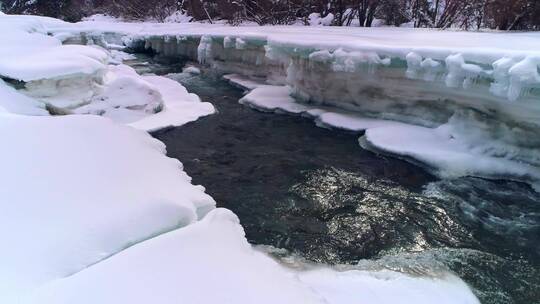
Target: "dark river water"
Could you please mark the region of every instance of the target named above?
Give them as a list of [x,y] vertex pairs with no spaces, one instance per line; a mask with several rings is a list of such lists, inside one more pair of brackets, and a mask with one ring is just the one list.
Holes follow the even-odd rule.
[[156,63],[141,66],[139,60],[131,64],[140,71],[166,75],[182,83],[189,91],[214,104],[219,113],[180,127],[162,131],[152,134],[167,145],[168,155],[180,160],[195,184],[204,185],[220,206],[230,209],[239,216],[249,241],[257,245],[270,245],[315,263],[356,265],[368,269],[384,268],[420,274],[443,269],[452,271],[468,283],[483,303],[540,303],[540,196],[525,184],[470,178],[439,180],[418,167],[400,160],[371,153],[358,146],[358,134],[320,128],[307,118],[258,112],[238,103],[244,92],[215,77],[170,73],[179,71],[181,65],[164,65]]

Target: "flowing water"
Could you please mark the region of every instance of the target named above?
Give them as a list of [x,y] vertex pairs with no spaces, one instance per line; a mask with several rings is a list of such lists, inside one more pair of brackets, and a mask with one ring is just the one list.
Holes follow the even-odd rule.
[[151,64],[140,65],[140,59],[130,63],[139,70],[163,74],[180,82],[204,101],[212,102],[219,112],[181,127],[160,131],[153,135],[167,145],[168,155],[180,159],[194,183],[204,185],[221,207],[229,208],[239,216],[251,244],[270,246],[286,250],[273,250],[277,254],[300,257],[308,261],[333,265],[346,264],[366,269],[387,269],[425,275],[442,270],[450,270],[467,282],[483,303],[540,303],[540,196],[527,185],[503,181],[491,181],[471,177],[452,180],[439,180],[418,167],[394,158],[377,155],[359,148],[358,135],[341,131],[318,128],[310,120],[299,117],[258,112],[237,103],[243,92],[214,77],[171,73],[178,71],[179,65],[163,65],[146,58]]

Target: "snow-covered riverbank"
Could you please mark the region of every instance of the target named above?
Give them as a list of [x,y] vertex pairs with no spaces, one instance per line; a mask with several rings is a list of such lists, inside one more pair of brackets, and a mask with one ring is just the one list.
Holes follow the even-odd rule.
[[[140,76],[127,66],[108,64],[111,59],[110,49],[118,49],[144,39],[158,52],[167,49],[153,46],[156,35],[163,35],[165,30],[171,35],[187,36],[174,42],[181,49],[183,40],[194,44],[196,58],[225,71],[247,71],[235,61],[217,60],[214,45],[219,42],[238,61],[257,62],[275,54],[276,80],[291,85],[293,92],[302,97],[301,88],[293,83],[304,79],[283,68],[285,59],[309,61],[313,53],[345,40],[346,33],[329,35],[321,42],[322,29],[310,34],[311,38],[274,40],[284,48],[276,54],[264,32],[242,27],[243,36],[231,38],[238,29],[230,27],[194,26],[164,28],[150,24],[67,24],[55,19],[1,15],[0,20],[0,37],[5,44],[0,50],[0,131],[4,149],[0,153],[2,167],[1,180],[0,226],[11,249],[0,252],[0,299],[4,302],[59,303],[117,303],[119,299],[133,303],[216,303],[355,303],[359,301],[374,303],[433,303],[477,303],[476,299],[467,286],[451,274],[442,273],[435,277],[420,277],[388,271],[370,272],[355,270],[339,272],[330,269],[290,270],[251,248],[236,217],[228,210],[214,209],[214,200],[204,193],[204,188],[192,185],[179,162],[166,157],[164,146],[139,129],[147,131],[173,125],[178,126],[214,112],[213,107],[189,93],[179,84],[158,76]],[[507,54],[519,62],[536,55],[530,49],[537,39],[524,34],[505,50],[501,44],[482,59],[494,61]],[[520,117],[527,108],[531,125],[537,124],[536,99],[525,96],[523,105],[501,107],[503,113]],[[386,58],[364,56],[351,48],[343,62],[345,67],[361,67],[375,63],[385,65]],[[60,39],[80,40],[82,32],[86,43],[91,38],[110,50],[84,46],[62,45]],[[440,56],[432,59],[439,60],[453,52],[449,44],[440,45]],[[258,49],[250,53],[250,45],[268,46],[262,58]],[[468,60],[479,54],[470,50],[460,53]],[[458,74],[464,85],[472,81],[468,74]],[[63,117],[48,117],[50,112],[73,115]],[[380,56],[394,57],[391,48]],[[409,51],[394,55],[407,59]],[[114,120],[92,116],[75,114],[97,114]],[[296,50],[300,54],[292,55],[283,53]],[[184,51],[194,52],[189,45]],[[461,69],[473,68],[462,64]],[[272,65],[264,65],[264,72]],[[529,85],[536,85],[533,77]],[[309,45],[310,51],[302,54]]]

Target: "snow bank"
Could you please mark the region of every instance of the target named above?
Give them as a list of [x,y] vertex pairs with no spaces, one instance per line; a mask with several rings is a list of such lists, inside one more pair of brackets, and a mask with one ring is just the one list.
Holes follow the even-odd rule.
[[[418,303],[431,303],[437,294],[450,303],[478,303],[466,285],[452,277],[439,279],[411,277],[394,273],[360,272],[337,272],[333,270],[316,270],[304,273],[284,268],[265,254],[254,251],[248,243],[236,217],[229,211],[220,209],[208,212],[214,204],[201,187],[191,185],[179,162],[165,157],[163,145],[143,132],[116,124],[109,120],[94,116],[32,117],[5,114],[0,117],[0,136],[3,146],[11,148],[0,151],[0,163],[2,167],[0,196],[7,198],[1,202],[0,224],[2,239],[15,246],[0,253],[0,298],[3,302],[40,303],[117,303],[120,299],[134,303],[176,303],[180,300],[185,303],[350,303],[363,298],[380,303],[395,303],[396,298],[408,300],[411,296]],[[21,191],[21,184],[32,191]]]
[[160,112],[146,117],[145,118],[129,124],[132,127],[150,132],[166,127],[180,126],[198,119],[201,117],[214,114],[216,110],[213,105],[207,102],[201,102],[198,96],[192,93],[188,93],[186,89],[176,81],[164,77],[156,76],[143,76],[144,80],[156,87],[163,99],[164,105]]
[[263,254],[253,251],[243,236],[243,231],[236,216],[226,209],[216,209],[210,213],[201,221],[187,227],[163,235],[130,248],[107,260],[64,280],[59,280],[43,288],[35,294],[36,303],[117,303],[118,299],[131,303],[213,303],[319,303],[323,302],[308,287],[301,284],[293,275],[286,272],[275,262]]
[[[266,72],[278,68],[288,75],[287,84],[296,90],[302,91],[318,102],[336,102],[337,96],[313,94],[314,88],[301,83],[317,80],[306,72],[313,70],[326,73],[330,77],[320,77],[315,85],[323,84],[323,80],[342,80],[333,76],[337,73],[348,73],[347,80],[369,71],[371,78],[405,78],[435,83],[438,98],[458,99],[468,95],[472,97],[480,93],[491,102],[496,103],[519,100],[526,104],[532,103],[538,107],[538,94],[535,90],[540,84],[540,79],[536,70],[540,56],[540,33],[479,33],[444,31],[420,29],[394,28],[303,27],[295,26],[249,26],[235,27],[206,24],[184,24],[180,27],[170,24],[93,21],[74,24],[62,24],[51,26],[50,30],[55,33],[67,33],[81,35],[92,41],[108,41],[120,42],[132,46],[142,42],[148,48],[168,56],[185,56],[214,66],[230,73],[253,73],[253,65]],[[407,89],[418,96],[423,93],[424,88],[414,89],[420,82],[411,80],[412,88]],[[341,94],[361,95],[361,90],[353,90],[353,82]],[[322,51],[328,55],[323,63],[315,54]],[[455,87],[463,88],[467,95],[456,92]],[[313,14],[312,19],[320,21],[320,16]]]
[[34,80],[69,77],[75,75],[97,75],[105,69],[104,63],[107,59],[107,54],[100,50],[83,46],[71,45],[62,46],[59,40],[53,37],[46,35],[48,26],[60,26],[65,23],[55,19],[42,17],[2,15],[0,19],[0,37],[4,46],[0,50],[0,76],[28,82]]
[[450,275],[444,275],[440,278],[417,278],[389,271],[371,272],[354,270],[342,271],[320,268],[307,271],[287,269],[261,252],[254,251],[245,239],[243,230],[234,214],[224,209],[216,209],[208,214],[203,220],[184,228],[165,234],[132,247],[71,277],[53,282],[43,287],[34,294],[32,303],[117,303],[119,299],[131,303],[218,303],[325,303],[334,304],[366,302],[373,303],[447,303],[479,303],[463,282]]
[[85,78],[71,78],[59,80],[44,80],[27,83],[25,89],[20,91],[25,94],[53,107],[61,113],[86,114],[100,115],[125,124],[148,131],[152,131],[171,126],[178,126],[216,112],[211,104],[201,102],[196,95],[188,93],[186,89],[178,83],[161,76],[142,76],[137,74],[133,68],[125,65],[108,65],[106,73],[99,83]]
[[0,176],[0,210],[0,238],[12,247],[0,253],[0,300],[7,303],[45,282],[73,274],[130,246],[153,236],[194,222],[214,206],[214,202],[200,186],[193,186],[177,160],[166,158],[164,145],[143,132],[115,124],[109,120],[92,116],[36,117],[0,114],[0,140],[3,148],[0,152],[0,165],[2,169]]
[[141,116],[151,115],[161,111],[163,104],[163,100],[159,90],[147,82],[141,77],[130,67],[123,65],[110,66],[103,85],[103,89],[92,97],[87,105],[75,109],[74,113],[102,115],[124,123],[128,123],[134,120],[141,119]]
[[6,112],[27,115],[47,115],[49,114],[45,108],[45,105],[18,92],[13,88],[0,79],[0,107],[4,109]]
[[[101,115],[126,124],[149,131],[171,126],[177,126],[215,112],[210,104],[202,103],[194,96],[190,94],[179,84],[162,77],[142,77],[129,67],[120,64],[123,60],[134,58],[120,50],[122,46],[109,43],[103,45],[114,49],[109,51],[96,46],[62,45],[58,37],[69,37],[73,35],[58,32],[53,36],[46,35],[50,29],[70,25],[55,19],[31,16],[5,16],[0,17],[0,38],[7,43],[0,51],[0,77],[22,81],[24,88],[16,91],[4,82],[0,82],[1,98],[0,105],[13,113],[39,115],[47,115],[46,107],[55,114],[88,114]],[[107,65],[108,60],[118,65]],[[160,113],[155,117],[151,116]]]
[[371,150],[399,155],[409,160],[416,160],[434,170],[440,176],[448,178],[476,175],[497,179],[504,178],[530,182],[536,189],[540,191],[540,170],[536,167],[501,157],[492,156],[482,151],[476,151],[458,137],[454,137],[448,129],[448,124],[435,129],[410,125],[408,126],[393,126],[368,129],[360,141],[363,147]]

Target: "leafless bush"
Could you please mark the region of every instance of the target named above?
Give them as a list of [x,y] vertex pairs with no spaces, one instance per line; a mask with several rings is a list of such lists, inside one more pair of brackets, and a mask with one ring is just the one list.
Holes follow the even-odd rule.
[[454,27],[466,29],[474,29],[487,28],[505,30],[540,30],[540,0],[152,0],[37,0],[33,1],[23,0],[0,0],[3,10],[9,13],[22,13],[46,15],[71,20],[76,20],[93,13],[105,13],[130,19],[145,20],[150,18],[161,21],[177,10],[185,11],[196,20],[206,20],[210,22],[217,19],[223,19],[235,25],[248,21],[263,25],[289,24],[301,21],[307,24],[309,14],[318,13],[322,16],[333,14],[332,26],[348,26],[352,25],[370,27],[375,19],[379,19],[388,25],[398,26],[409,22],[413,27],[447,28]]
[[158,21],[162,21],[167,17],[180,8],[177,0],[157,0],[153,1],[141,0],[111,0],[105,2],[103,6],[110,14],[128,19],[141,20],[149,19],[150,18]]

